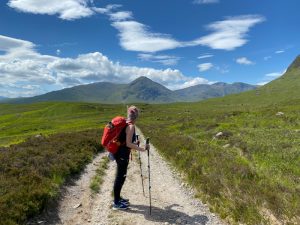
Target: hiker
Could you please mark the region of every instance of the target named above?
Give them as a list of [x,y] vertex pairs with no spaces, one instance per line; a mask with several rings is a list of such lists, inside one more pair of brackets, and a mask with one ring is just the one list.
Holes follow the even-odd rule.
[[137,150],[142,152],[149,148],[148,144],[143,148],[139,146],[139,141],[136,140],[135,123],[139,115],[139,111],[137,107],[131,105],[127,110],[127,125],[121,133],[119,138],[121,143],[126,143],[123,145],[121,145],[117,152],[114,155],[117,165],[117,169],[116,176],[113,189],[114,194],[114,198],[113,209],[127,209],[129,205],[129,199],[125,199],[120,196],[121,190],[126,178],[131,149]]

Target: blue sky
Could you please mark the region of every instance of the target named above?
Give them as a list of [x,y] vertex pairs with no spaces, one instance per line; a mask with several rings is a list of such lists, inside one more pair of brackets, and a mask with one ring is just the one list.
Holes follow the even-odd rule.
[[299,0],[277,1],[266,0],[262,1],[256,0],[249,1],[233,0],[186,0],[140,1],[136,0],[124,1],[86,0],[6,0],[0,2],[0,96],[12,97],[31,96],[76,85],[104,81],[127,83],[143,75],[172,89],[177,89],[203,83],[224,82],[243,82],[253,84],[264,84],[280,76],[296,56],[300,54],[300,27]]

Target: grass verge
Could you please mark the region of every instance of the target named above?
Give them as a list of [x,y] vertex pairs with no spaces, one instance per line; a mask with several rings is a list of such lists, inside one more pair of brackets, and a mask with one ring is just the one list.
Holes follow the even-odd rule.
[[107,157],[103,157],[100,162],[100,164],[96,171],[96,173],[94,177],[92,179],[90,184],[90,188],[94,194],[99,192],[102,184],[104,180],[103,179],[106,173],[105,171],[107,170],[109,162],[109,158]]
[[[281,224],[300,224],[300,188],[299,184],[300,178],[300,113],[300,101],[295,101],[273,105],[254,105],[245,107],[237,104],[233,105],[222,104],[221,99],[215,104],[212,100],[201,103],[158,105],[142,105],[143,114],[138,125],[146,136],[151,137],[152,142],[164,156],[168,160],[186,176],[189,182],[198,192],[197,196],[210,205],[211,210],[217,213],[232,224],[270,224],[274,218]],[[222,136],[215,137],[218,132],[222,132]],[[283,112],[281,116],[276,115],[278,111]]]
[[85,165],[91,161],[96,153],[103,150],[98,142],[101,133],[99,130],[89,130],[79,132],[55,134],[48,137],[40,136],[33,136],[22,143],[0,148],[0,225],[9,225],[22,224],[29,218],[40,213],[50,199],[54,199],[58,195],[59,189],[64,182],[66,178],[73,174],[77,174],[83,169]]

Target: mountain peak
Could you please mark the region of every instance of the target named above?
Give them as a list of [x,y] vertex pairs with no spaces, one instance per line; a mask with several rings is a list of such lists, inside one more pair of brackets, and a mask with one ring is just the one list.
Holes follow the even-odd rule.
[[145,76],[141,76],[131,82],[131,83],[146,82],[150,82],[148,81],[153,82],[152,80]]
[[295,60],[293,62],[288,68],[287,71],[289,71],[295,69],[300,69],[300,55],[298,56],[297,56]]
[[224,86],[229,85],[227,83],[223,82],[217,82],[211,85],[216,86]]

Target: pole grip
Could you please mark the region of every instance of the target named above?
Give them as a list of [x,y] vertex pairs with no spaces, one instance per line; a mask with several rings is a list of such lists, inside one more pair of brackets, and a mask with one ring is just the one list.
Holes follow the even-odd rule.
[[[146,145],[149,145],[150,139],[148,136],[146,139]],[[147,149],[148,155],[149,157],[149,146]]]
[[136,140],[138,141],[138,145],[136,146],[139,146],[139,135],[136,135]]

